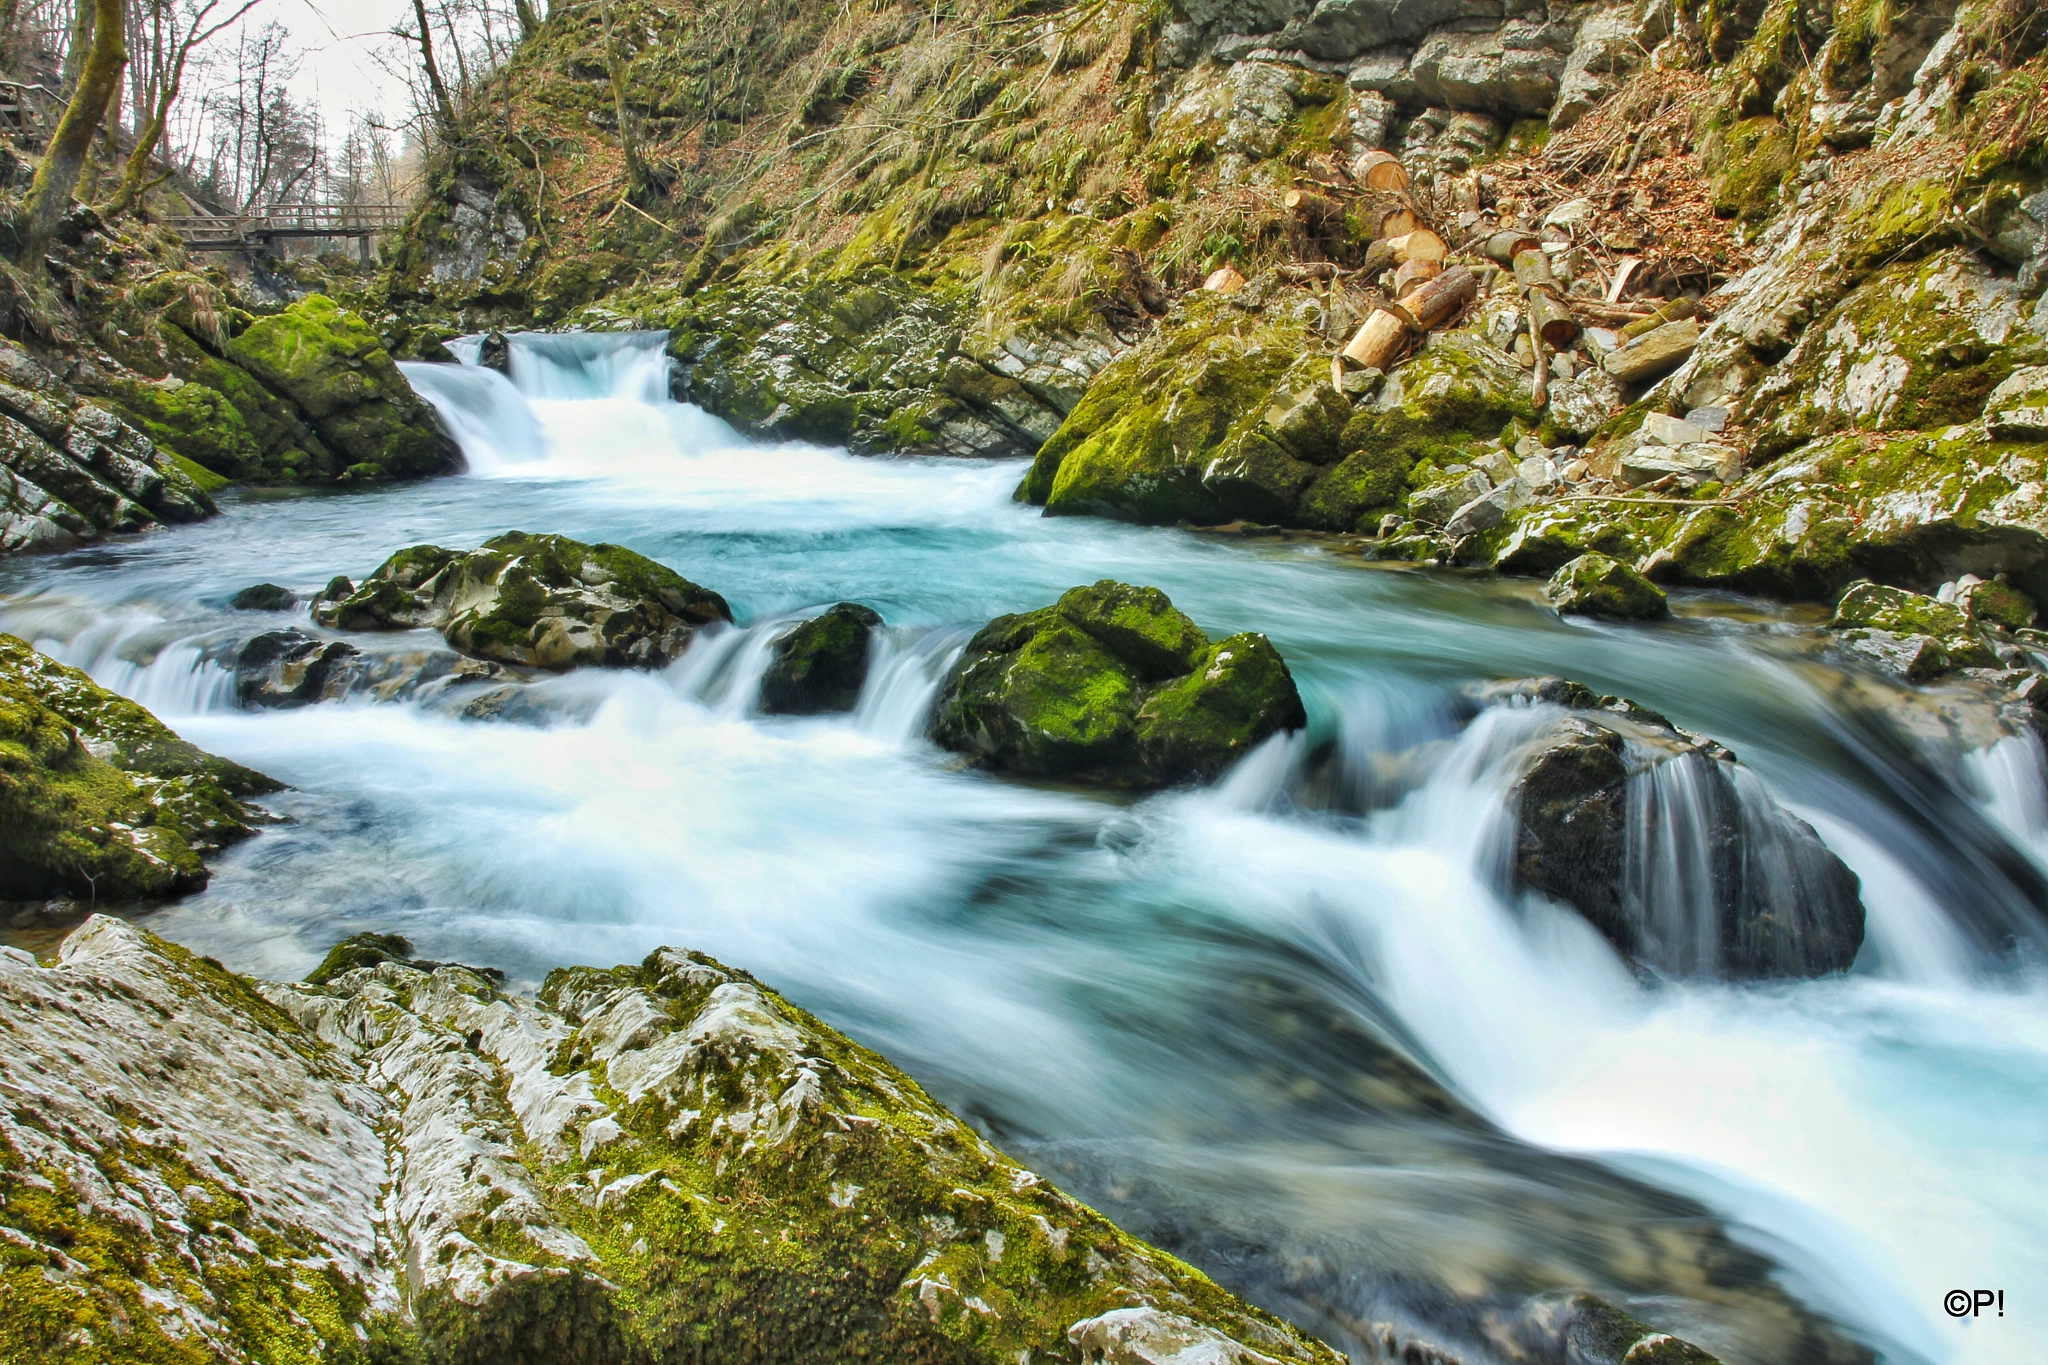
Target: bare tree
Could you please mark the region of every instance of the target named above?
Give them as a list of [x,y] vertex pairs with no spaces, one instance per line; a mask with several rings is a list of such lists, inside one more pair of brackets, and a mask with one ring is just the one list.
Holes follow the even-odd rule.
[[110,211],[117,213],[131,209],[145,189],[149,164],[163,138],[172,110],[180,96],[192,52],[249,14],[263,0],[246,0],[229,10],[226,0],[146,0],[149,25],[146,60],[136,63],[141,75],[133,100],[137,125],[135,142]]
[[127,58],[122,0],[94,0],[94,21],[90,44],[79,68],[78,79],[65,110],[37,168],[26,209],[29,256],[40,255],[69,204],[92,143],[119,88]]

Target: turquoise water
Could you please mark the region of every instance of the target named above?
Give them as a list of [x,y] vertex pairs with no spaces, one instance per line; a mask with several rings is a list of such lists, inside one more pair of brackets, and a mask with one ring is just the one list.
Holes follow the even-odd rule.
[[[1346,1345],[1380,1322],[1488,1361],[1485,1319],[1553,1287],[1594,1288],[1738,1361],[1829,1360],[1850,1340],[1899,1362],[2038,1360],[2048,1281],[2048,991],[2038,965],[2048,930],[2048,791],[2033,741],[1901,730],[1895,692],[1838,672],[1794,615],[1711,597],[1681,598],[1672,624],[1624,628],[1561,623],[1526,584],[1370,566],[1334,546],[1045,518],[1009,500],[1017,465],[864,459],[818,448],[749,446],[709,416],[665,401],[659,345],[580,338],[520,343],[512,383],[482,370],[412,370],[466,447],[471,475],[364,494],[233,497],[209,524],[0,567],[0,624],[146,702],[194,741],[286,780],[281,823],[224,858],[208,891],[150,916],[149,927],[245,970],[286,978],[356,929],[404,932],[424,955],[498,965],[528,984],[559,963],[629,961],[666,942],[694,946],[745,967],[895,1059],[1011,1149],[1232,1284]],[[1474,680],[1557,672],[1632,697],[1730,745],[1862,875],[1872,928],[1857,969],[1841,980],[1764,986],[1638,980],[1575,915],[1503,889],[1504,798],[1528,716],[1470,714],[1457,689]],[[228,612],[226,598],[259,580],[310,592],[421,540],[462,547],[512,527],[629,544],[727,596],[739,617],[662,674],[581,673],[541,686],[546,724],[471,723],[422,701],[241,713],[219,660],[248,635],[305,618]],[[938,675],[974,625],[1103,576],[1158,585],[1213,634],[1262,629],[1281,647],[1308,699],[1312,732],[1255,753],[1216,788],[1129,802],[965,773],[920,737]],[[853,717],[764,720],[749,711],[777,627],[840,599],[867,602],[890,624]],[[1958,1323],[1940,1301],[1952,1287],[2006,1289],[2007,1318]],[[366,650],[418,647],[432,637],[356,638]]]

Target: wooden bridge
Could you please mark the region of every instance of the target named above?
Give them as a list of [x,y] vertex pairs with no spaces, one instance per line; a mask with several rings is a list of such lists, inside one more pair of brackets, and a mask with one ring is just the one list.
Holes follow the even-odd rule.
[[396,204],[360,205],[293,205],[265,206],[234,215],[165,216],[159,221],[180,235],[188,249],[196,251],[264,251],[278,240],[314,238],[355,238],[367,257],[371,237],[403,228],[413,206]]

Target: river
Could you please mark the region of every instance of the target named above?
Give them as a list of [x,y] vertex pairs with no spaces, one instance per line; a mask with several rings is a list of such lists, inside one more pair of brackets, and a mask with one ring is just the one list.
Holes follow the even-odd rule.
[[[1735,1361],[2038,1362],[2048,1344],[2048,769],[2031,738],[1983,743],[1897,722],[1917,700],[1826,662],[1812,616],[1711,595],[1674,595],[1674,622],[1627,627],[1560,622],[1528,583],[1372,566],[1326,541],[1231,537],[1044,516],[1010,500],[1017,464],[865,458],[813,447],[755,445],[668,395],[660,335],[514,339],[512,380],[474,367],[406,367],[466,449],[470,474],[363,493],[233,493],[212,522],[0,566],[0,625],[148,705],[189,739],[291,784],[270,806],[287,820],[225,855],[208,890],[149,916],[148,927],[241,970],[299,976],[335,939],[363,928],[407,934],[422,955],[500,966],[528,985],[556,964],[633,961],[660,943],[692,946],[744,967],[899,1063],[1012,1151],[1224,1281],[1360,1353],[1378,1322],[1488,1362],[1478,1323],[1551,1287],[1594,1288]],[[1854,971],[1827,981],[1747,985],[1637,977],[1572,913],[1504,888],[1513,715],[1469,716],[1464,683],[1548,672],[1631,697],[1729,745],[1861,875],[1870,931]],[[706,633],[665,673],[582,672],[542,685],[539,723],[473,722],[430,698],[244,713],[222,659],[238,640],[306,617],[228,611],[233,592],[263,580],[311,593],[423,540],[463,548],[512,527],[628,544],[727,596],[741,625]],[[1301,682],[1312,730],[1257,751],[1215,787],[1128,802],[964,772],[921,737],[940,673],[975,625],[1104,576],[1159,586],[1211,633],[1266,631]],[[839,599],[868,603],[888,622],[859,711],[845,718],[763,719],[750,710],[774,631]],[[1947,1291],[2005,1290],[2005,1316],[1949,1317]],[[355,639],[372,652],[439,643],[401,635]]]

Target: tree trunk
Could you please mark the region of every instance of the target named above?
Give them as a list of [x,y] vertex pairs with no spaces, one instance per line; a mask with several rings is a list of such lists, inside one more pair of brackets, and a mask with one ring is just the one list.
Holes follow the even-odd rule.
[[1555,349],[1568,349],[1577,338],[1581,329],[1577,319],[1553,297],[1541,291],[1534,291],[1529,297],[1530,315],[1543,340]]
[[1516,282],[1526,290],[1554,291],[1557,287],[1557,279],[1550,266],[1547,253],[1541,250],[1522,251],[1514,259],[1513,270]]
[[515,0],[515,11],[523,38],[531,38],[540,28],[542,20],[532,0]]
[[1493,234],[1484,244],[1482,250],[1487,257],[1504,266],[1512,266],[1516,256],[1525,251],[1540,250],[1541,242],[1537,236],[1514,230],[1506,230]]
[[456,119],[454,107],[435,58],[424,0],[412,0],[418,27],[418,41],[425,71],[445,136],[452,140],[456,132]]
[[73,89],[79,78],[93,37],[96,13],[94,0],[74,0],[73,21],[61,69],[62,86]]
[[[609,0],[602,0],[601,13],[605,33],[608,70],[618,128],[627,186],[627,198],[637,195],[644,186],[645,178],[631,124],[631,113],[626,97],[622,67],[622,56],[616,39]],[[929,180],[929,160],[926,173]]]
[[92,143],[120,81],[126,62],[122,0],[96,0],[92,44],[80,69],[78,82],[34,176],[27,207],[29,256],[39,256],[68,207]]

